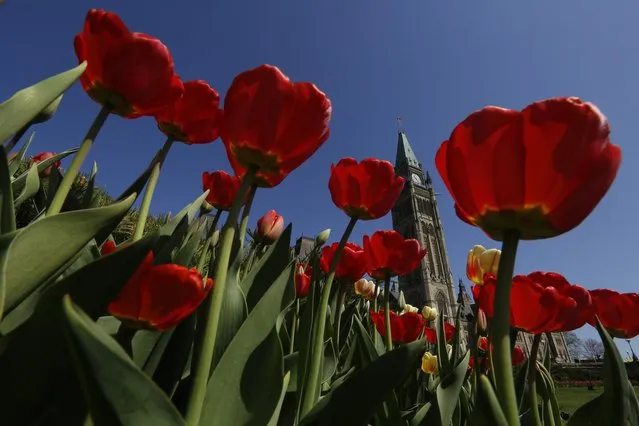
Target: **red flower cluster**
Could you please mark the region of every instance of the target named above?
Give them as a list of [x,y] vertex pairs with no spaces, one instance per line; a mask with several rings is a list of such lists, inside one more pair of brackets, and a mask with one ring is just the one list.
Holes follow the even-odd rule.
[[[417,313],[407,313],[400,315],[392,311],[390,312],[391,332],[391,337],[394,343],[403,343],[412,342],[418,338],[424,329],[425,322],[422,316]],[[379,312],[370,311],[370,316],[371,320],[382,337],[385,337],[384,311],[383,310]]]
[[239,190],[241,183],[241,179],[235,176],[231,176],[227,172],[220,170],[211,173],[205,172],[202,175],[202,183],[203,191],[210,190],[206,198],[206,202],[217,209],[226,211],[230,210]]
[[343,158],[336,165],[332,165],[329,183],[329,187],[332,199],[335,205],[351,217],[366,220],[375,219],[385,216],[394,206],[404,186],[404,179],[395,175],[394,166],[389,162],[369,158],[358,163],[354,158]]
[[[359,280],[365,274],[367,268],[365,253],[361,246],[351,242],[347,242],[342,252],[335,271],[335,276],[340,279],[347,280],[353,283]],[[321,251],[320,264],[323,272],[328,273],[336,251],[339,244],[334,242],[332,245],[323,247]]]
[[173,328],[196,309],[204,299],[213,285],[213,281],[209,277],[205,283],[196,269],[189,269],[179,265],[171,264],[153,265],[153,252],[150,253],[122,289],[119,295],[108,306],[109,313],[128,325],[137,328],[165,331]]
[[549,238],[567,232],[581,223],[601,200],[615,179],[621,160],[621,150],[609,142],[610,130],[607,120],[595,106],[575,98],[554,98],[529,105],[522,112],[495,107],[486,107],[470,115],[453,130],[449,139],[442,144],[436,155],[436,166],[455,202],[455,210],[461,219],[484,230],[492,239],[501,240],[505,230],[518,230],[521,239]]
[[[536,334],[547,332],[570,331],[583,326],[594,313],[592,300],[587,290],[580,286],[571,284],[562,276],[556,273],[535,272],[526,276],[520,275],[514,277],[512,281],[511,298],[511,325],[531,333]],[[481,308],[490,319],[493,315],[494,296],[496,289],[496,281],[494,275],[487,274],[483,285],[473,287],[473,292]]]

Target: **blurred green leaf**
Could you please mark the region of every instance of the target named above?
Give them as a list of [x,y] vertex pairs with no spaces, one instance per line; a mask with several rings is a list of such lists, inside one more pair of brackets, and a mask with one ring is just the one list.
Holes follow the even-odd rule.
[[174,426],[185,425],[183,419],[167,397],[143,372],[138,369],[118,343],[105,333],[87,315],[72,304],[70,299],[67,295],[63,300],[63,308],[69,332],[68,339],[79,376],[87,397],[93,424],[97,426]]
[[291,375],[288,371],[283,378],[282,389],[279,401],[272,415],[270,420],[266,426],[277,426],[280,415],[281,409],[285,399],[288,386],[291,380]]
[[437,398],[437,403],[440,415],[442,425],[448,425],[451,421],[454,412],[458,402],[461,389],[468,369],[468,365],[470,357],[470,352],[466,352],[466,354],[448,375],[441,378],[439,385],[436,392]]
[[317,405],[302,419],[301,426],[338,426],[367,425],[377,408],[382,404],[392,390],[403,383],[407,376],[415,370],[425,349],[425,341],[421,340],[401,346],[381,356],[371,363],[355,373],[340,386],[334,389],[319,401]]
[[46,79],[34,85],[16,92],[12,97],[0,105],[0,141],[4,141],[9,137],[20,130],[29,123],[43,110],[47,107],[71,86],[82,74],[86,68],[88,63],[84,62],[74,68]]
[[[64,344],[64,336],[57,320],[61,315],[60,302],[63,295],[69,293],[76,304],[94,319],[105,314],[108,303],[116,297],[122,287],[133,274],[155,243],[154,238],[146,238],[99,259],[60,281],[55,282],[44,292],[32,316],[22,325],[0,340],[0,347],[5,347],[0,356],[0,423],[14,426],[33,425],[35,420],[53,404],[57,405],[54,414],[65,416],[84,410],[84,406],[72,398],[52,398],[55,394],[72,395],[79,390],[73,371],[73,363]],[[39,424],[75,424],[55,418]],[[46,353],[46,363],[42,360]]]
[[159,232],[160,236],[167,235],[172,235],[182,220],[183,218],[187,218],[186,222],[189,226],[193,221],[195,216],[199,211],[201,206],[209,191],[208,190],[201,194],[198,198],[188,205],[181,211],[172,219],[165,225],[161,228]]
[[277,336],[276,323],[282,311],[282,306],[289,306],[294,301],[294,265],[290,264],[271,284],[260,301],[256,305],[240,328],[216,367],[209,382],[200,425],[245,425],[249,424],[262,425],[269,421],[279,402],[284,379],[282,347]]
[[[16,227],[13,191],[10,179],[9,168],[7,161],[6,153],[3,147],[0,146],[0,218],[0,233],[4,234],[15,231]],[[0,314],[2,311],[1,306],[0,308]]]
[[292,230],[292,224],[289,224],[279,237],[277,241],[268,248],[266,252],[241,281],[240,286],[246,298],[246,302],[249,312],[254,308],[268,289],[273,281],[277,278],[289,262],[290,241]]
[[[49,277],[56,272],[99,232],[108,229],[113,229],[130,208],[135,199],[133,195],[129,199],[106,207],[64,213],[44,218],[22,229],[8,248],[8,259],[6,267],[6,293],[5,308],[8,312],[21,302]],[[23,271],[30,271],[26,275]]]
[[[295,352],[284,357],[284,370],[289,372],[291,376],[290,381],[288,385],[287,392],[297,392],[297,379],[299,363],[299,352]],[[329,340],[325,342],[324,348],[325,358],[332,358],[328,362],[324,362],[323,365],[321,380],[322,383],[329,381],[335,372],[336,365],[334,357],[334,351],[332,346],[332,342]]]
[[173,257],[172,263],[181,265],[187,268],[191,266],[193,257],[198,247],[201,243],[201,221],[195,220],[191,225],[185,242],[181,248],[177,249]]
[[[57,154],[52,157],[42,161],[34,165],[40,173],[47,168],[51,166],[58,161],[68,156],[77,152],[77,148],[73,148]],[[18,192],[22,190],[26,183],[27,178],[30,170],[22,174],[12,181],[13,192]]]
[[40,187],[40,180],[37,166],[35,164],[28,170],[26,180],[21,192],[16,198],[14,202],[14,206],[17,207],[27,200],[32,197],[39,191]]
[[13,177],[18,170],[21,164],[25,157],[26,152],[33,140],[36,132],[32,132],[28,139],[23,145],[12,161],[9,164],[9,174]]
[[471,416],[470,423],[474,426],[508,426],[508,423],[502,410],[492,385],[486,375],[482,374],[479,376],[477,394],[477,401]]

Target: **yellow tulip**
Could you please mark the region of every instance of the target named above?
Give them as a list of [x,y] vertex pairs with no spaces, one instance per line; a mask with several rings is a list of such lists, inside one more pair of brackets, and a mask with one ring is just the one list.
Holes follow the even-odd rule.
[[409,304],[405,304],[403,310],[402,314],[409,313],[417,313],[419,312],[418,308],[415,307]]
[[423,306],[425,307],[422,310],[422,315],[426,321],[434,321],[437,317],[438,313],[436,308],[427,306]]
[[487,249],[480,245],[475,245],[472,250],[469,251],[467,261],[467,276],[469,280],[478,285],[483,285],[483,278],[485,273],[497,274],[501,251],[497,249]]
[[437,356],[433,355],[429,352],[425,352],[422,358],[421,368],[423,372],[429,374],[433,375],[437,372],[438,368]]
[[365,299],[370,300],[375,298],[376,288],[375,284],[371,281],[364,278],[361,279],[354,283],[354,289],[355,293]]

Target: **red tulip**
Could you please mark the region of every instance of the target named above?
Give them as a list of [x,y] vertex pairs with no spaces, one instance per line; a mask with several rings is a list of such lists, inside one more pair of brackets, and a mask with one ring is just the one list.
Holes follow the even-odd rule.
[[241,179],[235,176],[231,176],[227,172],[219,170],[211,173],[206,172],[202,173],[203,191],[209,190],[209,193],[206,198],[207,203],[220,210],[230,210],[239,190],[241,183]]
[[298,298],[303,298],[307,296],[309,292],[312,275],[312,268],[310,265],[302,263],[298,263],[296,268],[295,279],[296,294]]
[[[336,268],[335,275],[338,278],[347,280],[353,283],[359,280],[363,276],[366,271],[366,259],[363,248],[355,243],[347,242],[341,254]],[[334,256],[339,244],[334,242],[332,245],[323,247],[321,251],[320,265],[324,273],[328,273]]]
[[555,98],[528,105],[522,112],[495,107],[486,107],[472,114],[456,127],[439,149],[436,156],[436,166],[456,204],[456,212],[461,219],[481,228],[493,239],[502,240],[504,230],[518,230],[522,239],[537,239],[553,237],[566,232],[580,224],[590,213],[606,193],[616,176],[621,160],[621,150],[609,141],[610,130],[607,120],[595,106],[575,98]]
[[114,113],[130,119],[145,115],[151,115],[180,98],[184,90],[182,82],[174,71],[173,59],[168,49],[160,40],[142,33],[131,33],[116,14],[100,10],[92,9],[87,14],[83,31],[75,37],[74,47],[79,62],[87,61],[87,69],[80,78],[83,88],[92,99],[102,105],[109,105]]
[[179,265],[171,264],[153,265],[153,253],[151,252],[122,289],[119,295],[108,306],[109,313],[128,325],[137,328],[164,331],[171,329],[194,311],[204,299],[214,282],[209,278],[205,283],[196,269],[188,269]]
[[329,187],[332,199],[335,205],[351,217],[366,220],[375,219],[385,216],[394,206],[404,186],[404,179],[395,175],[394,166],[389,162],[370,158],[363,160],[359,163],[353,158],[343,158],[337,164],[331,166],[331,175],[329,181]]
[[105,256],[114,252],[117,250],[117,246],[113,240],[106,240],[101,247],[100,251],[102,256]]
[[279,237],[283,231],[284,227],[284,220],[282,216],[278,215],[275,210],[270,210],[258,220],[256,233],[258,238],[264,242],[269,243],[275,242]]
[[[46,160],[55,156],[57,154],[50,152],[45,152],[32,156],[30,162],[31,166],[38,164]],[[58,159],[53,165],[46,168],[40,171],[39,175],[41,178],[45,178],[49,177],[52,171],[52,167],[59,168],[61,163]]]
[[594,307],[590,293],[582,286],[570,284],[562,275],[552,272],[542,272],[538,271],[527,275],[530,279],[546,288],[553,287],[561,294],[575,301],[575,303],[570,302],[557,311],[557,315],[554,321],[554,326],[548,330],[549,332],[560,331],[565,332],[574,330],[581,327],[594,317]]
[[[635,293],[619,293],[615,291],[607,289],[597,289],[590,292],[593,302],[595,312],[602,324],[613,337],[629,339],[639,335],[639,294]],[[589,323],[594,326],[595,322],[594,318],[590,318]]]
[[408,274],[415,270],[418,266],[426,253],[426,249],[421,249],[418,241],[414,239],[404,239],[400,233],[394,231],[377,231],[370,236],[364,235],[364,250],[366,255],[368,272],[370,276],[382,280],[392,276],[400,276]]
[[488,341],[487,337],[483,336],[479,338],[478,343],[478,349],[484,352],[487,352],[488,350]]
[[453,338],[455,334],[456,330],[456,327],[450,323],[444,322],[444,331],[446,342],[450,342]]
[[[391,328],[391,337],[393,342],[400,343],[407,343],[416,340],[421,334],[425,324],[423,317],[417,313],[407,313],[402,315],[398,315],[392,311],[390,312]],[[385,337],[384,311],[377,312],[371,311],[370,316],[371,320],[382,337]]]
[[159,129],[168,136],[175,140],[191,144],[201,144],[211,142],[218,138],[218,127],[221,120],[222,112],[219,107],[219,94],[205,82],[201,80],[184,82],[184,92],[183,96],[159,112],[155,116]]
[[[513,278],[512,283],[510,304],[511,314],[510,325],[519,328],[533,334],[555,331],[563,331],[562,329],[567,323],[561,312],[574,312],[578,310],[577,302],[570,297],[563,294],[553,287],[545,287],[526,276],[518,275]],[[473,293],[479,287],[478,296],[479,306],[485,313],[488,318],[492,318],[493,312],[494,297],[496,289],[496,281],[494,276],[487,274],[483,285],[473,287]]]
[[437,333],[435,329],[430,327],[425,327],[424,330],[424,336],[429,343],[433,344],[437,344]]
[[522,364],[523,364],[526,359],[526,357],[521,347],[517,346],[515,346],[513,350],[511,360],[512,358],[512,365],[514,366],[518,366]]
[[236,76],[225,97],[223,124],[220,133],[232,166],[238,176],[244,176],[248,167],[253,167],[257,169],[256,179],[259,186],[268,187],[276,186],[290,173],[311,157],[329,136],[328,124],[331,114],[331,103],[324,93],[311,83],[302,82],[294,83],[277,68],[269,65],[263,65]]

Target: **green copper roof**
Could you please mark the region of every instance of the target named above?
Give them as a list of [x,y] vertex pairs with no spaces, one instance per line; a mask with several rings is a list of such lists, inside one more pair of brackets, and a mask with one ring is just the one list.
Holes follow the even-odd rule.
[[415,155],[411,147],[406,135],[402,130],[398,134],[398,140],[396,157],[396,161],[395,165],[399,166],[403,164],[419,168],[420,164]]

